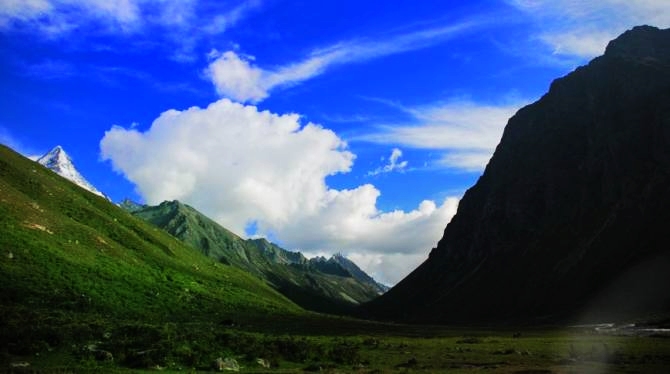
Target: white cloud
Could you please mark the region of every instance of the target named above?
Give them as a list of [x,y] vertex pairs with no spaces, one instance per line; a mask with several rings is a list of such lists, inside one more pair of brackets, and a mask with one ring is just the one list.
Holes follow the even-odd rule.
[[457,100],[444,104],[435,104],[427,106],[409,108],[393,104],[412,116],[414,121],[409,124],[387,124],[378,126],[378,131],[355,137],[353,140],[405,146],[411,148],[441,150],[443,155],[435,166],[461,169],[467,171],[478,171],[484,168],[500,140],[504,128],[508,120],[524,103],[518,101],[510,104],[498,105],[483,105],[468,101]]
[[363,269],[377,281],[387,285],[394,285],[404,278],[408,274],[407,269],[414,269],[427,259],[429,253],[421,254],[391,254],[383,255],[376,253],[362,253],[354,252],[347,254],[347,257]]
[[485,151],[487,150],[474,150],[472,151],[462,151],[450,152],[443,154],[441,158],[437,162],[438,166],[446,168],[454,168],[469,172],[481,172],[487,164],[491,157],[494,150]]
[[221,54],[213,50],[209,55],[217,57],[209,66],[205,73],[212,79],[219,95],[242,102],[249,101],[256,102],[268,97],[268,89],[263,81],[263,77],[266,73],[263,70],[252,65],[249,58],[241,57],[231,50]]
[[216,15],[210,23],[203,29],[210,34],[221,34],[247,16],[248,13],[261,5],[261,0],[246,0],[224,13]]
[[410,271],[414,262],[399,259],[424,257],[440,238],[447,223],[455,212],[458,199],[447,199],[438,205],[432,201],[424,201],[414,210],[385,212],[377,210],[376,203],[380,191],[368,184],[345,190],[330,189],[325,182],[327,176],[350,171],[355,157],[336,133],[311,123],[302,125],[297,114],[279,115],[223,99],[204,108],[194,107],[184,111],[170,110],[160,115],[146,132],[116,126],[106,132],[100,144],[103,159],[111,160],[114,168],[136,184],[138,191],[148,203],[155,204],[165,200],[178,199],[192,205],[224,226],[241,235],[246,225],[255,221],[258,234],[274,236],[288,248],[306,251],[342,252],[384,256],[390,255],[399,260],[395,274],[385,275],[384,282],[395,282]]
[[482,24],[475,20],[452,25],[407,33],[377,40],[353,40],[336,44],[315,50],[303,60],[270,69],[262,68],[256,65],[252,57],[239,55],[233,51],[214,54],[215,60],[211,62],[205,72],[211,79],[220,95],[242,102],[258,102],[269,96],[271,90],[278,87],[284,87],[297,84],[321,74],[329,68],[338,65],[369,60],[380,57],[427,47],[442,42]]
[[31,20],[51,11],[52,7],[48,0],[5,0],[0,6],[0,27],[7,27],[12,19],[23,21]]
[[576,56],[584,58],[591,58],[603,53],[608,42],[626,30],[636,25],[647,24],[663,28],[670,27],[670,7],[667,0],[603,0],[586,2],[579,0],[510,0],[510,4],[527,13],[535,20],[540,30],[536,37],[552,48],[555,54]]
[[5,0],[0,3],[0,29],[10,29],[17,25],[29,25],[33,31],[37,31],[52,37],[69,36],[73,31],[86,27],[97,32],[110,33],[136,33],[144,30],[147,25],[170,27],[166,36],[182,43],[176,53],[190,53],[196,40],[207,34],[220,34],[246,17],[247,14],[261,5],[261,0],[243,0],[233,4],[227,3],[218,5],[213,10],[210,6],[204,11],[198,7],[200,0]]
[[372,171],[368,172],[367,176],[372,176],[390,172],[397,171],[401,172],[404,171],[408,164],[408,161],[397,162],[401,156],[402,158],[402,151],[398,148],[394,148],[391,153],[388,164],[387,164]]
[[82,24],[84,20],[97,20],[112,28],[124,31],[130,31],[139,25],[142,21],[138,0],[119,0],[113,1],[103,0],[8,0],[0,4],[0,28],[10,28],[16,23],[29,23],[42,32],[51,35],[56,35],[72,31]]

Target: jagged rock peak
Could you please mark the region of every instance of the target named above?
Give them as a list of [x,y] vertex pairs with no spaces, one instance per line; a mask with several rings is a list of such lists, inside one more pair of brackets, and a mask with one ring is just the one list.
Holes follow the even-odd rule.
[[122,202],[118,204],[120,207],[127,211],[132,213],[133,212],[140,210],[146,207],[146,205],[138,203],[134,201],[129,198],[125,198]]

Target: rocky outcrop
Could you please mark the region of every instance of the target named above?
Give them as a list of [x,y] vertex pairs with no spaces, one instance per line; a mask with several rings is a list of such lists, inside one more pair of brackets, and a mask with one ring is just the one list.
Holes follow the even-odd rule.
[[604,55],[553,83],[548,93],[536,102],[520,110],[509,120],[500,143],[481,177],[466,193],[438,245],[423,264],[390,291],[364,308],[365,316],[418,322],[527,323],[626,318],[670,310],[670,193],[670,31],[642,26],[628,31],[609,44]]

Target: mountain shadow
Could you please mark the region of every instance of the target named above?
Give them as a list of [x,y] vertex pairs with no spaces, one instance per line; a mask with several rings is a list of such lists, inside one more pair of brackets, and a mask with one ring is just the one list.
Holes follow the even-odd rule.
[[425,262],[386,294],[363,307],[360,313],[369,317],[424,323],[539,323],[577,321],[605,321],[667,314],[670,309],[670,110],[670,30],[641,26],[628,31],[609,43],[604,55],[552,83],[549,92],[536,102],[521,109],[509,121],[500,142],[480,179],[465,193],[456,214],[446,228],[443,237]]

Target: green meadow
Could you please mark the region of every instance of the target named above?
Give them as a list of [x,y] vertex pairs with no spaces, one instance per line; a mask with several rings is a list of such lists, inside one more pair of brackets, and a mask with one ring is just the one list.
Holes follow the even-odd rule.
[[595,333],[593,329],[515,328],[495,329],[388,324],[314,313],[304,310],[267,285],[263,280],[236,268],[214,260],[99,197],[85,191],[30,160],[2,146],[0,156],[0,368],[14,372],[121,372],[149,370],[171,372],[215,371],[226,367],[244,372],[359,372],[363,373],[408,372],[598,373],[663,372],[670,366],[670,339],[662,336],[608,336]]

